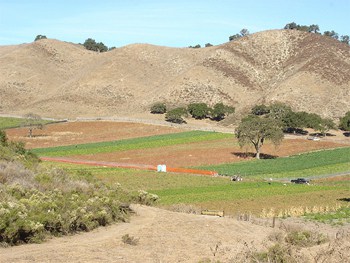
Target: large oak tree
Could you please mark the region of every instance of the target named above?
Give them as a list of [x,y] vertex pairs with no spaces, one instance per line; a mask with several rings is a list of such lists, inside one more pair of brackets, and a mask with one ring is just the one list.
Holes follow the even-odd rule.
[[242,120],[240,124],[235,131],[236,136],[241,147],[248,145],[253,145],[255,149],[256,153],[256,158],[260,159],[261,148],[266,140],[270,140],[273,144],[278,145],[282,140],[284,136],[283,134],[281,122],[273,118],[267,117],[252,116],[248,116]]

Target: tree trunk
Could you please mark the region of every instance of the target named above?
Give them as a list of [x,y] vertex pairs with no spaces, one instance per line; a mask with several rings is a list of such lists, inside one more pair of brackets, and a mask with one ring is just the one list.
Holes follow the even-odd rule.
[[257,150],[256,155],[256,159],[260,159],[260,152],[261,151]]
[[256,159],[260,159],[260,148],[259,143],[255,144],[254,144],[256,152]]
[[28,135],[31,139],[32,137],[33,128],[29,128],[29,133]]

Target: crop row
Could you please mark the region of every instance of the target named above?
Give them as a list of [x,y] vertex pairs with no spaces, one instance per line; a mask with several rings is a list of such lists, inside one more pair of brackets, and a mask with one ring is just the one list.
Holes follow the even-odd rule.
[[256,182],[252,183],[247,182],[242,184],[228,184],[220,186],[198,187],[175,189],[168,189],[151,191],[161,197],[161,204],[169,205],[167,204],[185,203],[189,204],[205,202],[234,200],[245,199],[260,199],[266,197],[275,196],[298,195],[296,194],[315,192],[321,191],[334,190],[334,186],[314,185],[310,186],[306,185],[294,185],[290,184],[286,185],[279,183]]
[[34,149],[33,152],[41,156],[62,156],[83,155],[90,154],[111,152],[129,150],[154,148],[196,142],[221,139],[231,137],[231,134],[218,133],[214,132],[196,131],[189,131],[180,133],[168,134],[144,137],[114,141],[93,143],[75,145],[46,148]]

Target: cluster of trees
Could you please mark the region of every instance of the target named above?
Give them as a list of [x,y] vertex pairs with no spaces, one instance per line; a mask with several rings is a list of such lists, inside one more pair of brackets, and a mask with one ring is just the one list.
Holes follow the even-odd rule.
[[[310,26],[297,24],[294,22],[293,22],[286,24],[284,27],[284,29],[298,30],[317,34],[321,34],[320,31],[320,27],[316,24],[308,25]],[[329,31],[324,31],[323,35],[326,36],[333,38],[347,44],[350,44],[350,37],[347,35],[341,35],[341,36],[336,32],[333,30]],[[229,36],[229,41],[233,41],[241,38],[250,34],[248,30],[249,29],[242,29],[240,32],[233,35]]]
[[151,106],[151,113],[156,114],[164,114],[166,113],[165,117],[166,121],[180,124],[185,122],[184,117],[188,117],[190,114],[192,118],[199,119],[203,119],[208,118],[215,121],[219,121],[223,120],[227,116],[235,112],[235,108],[230,106],[225,105],[222,103],[216,103],[212,108],[205,103],[192,103],[185,107],[178,107],[168,111],[166,105],[163,103],[158,102]]
[[246,28],[242,29],[239,33],[232,35],[229,37],[229,41],[233,41],[248,35],[250,34],[248,30],[249,29],[244,29]]
[[[82,45],[88,50],[94,51],[97,52],[104,52],[109,51],[115,49],[115,47],[107,47],[104,43],[100,42],[96,42],[94,39],[90,38],[89,38],[85,40],[85,41]],[[42,39],[46,39],[48,38],[44,35],[37,35],[34,40],[35,41],[37,41]]]
[[[201,46],[202,45],[198,44],[194,46],[189,46],[189,48],[201,48]],[[205,47],[209,47],[214,46],[210,43],[206,43],[205,46]]]
[[296,133],[301,131],[305,128],[311,128],[319,132],[324,135],[331,129],[335,129],[336,125],[332,119],[327,118],[323,118],[317,114],[313,113],[308,113],[304,111],[299,111],[297,112],[293,111],[291,107],[283,103],[279,102],[276,102],[268,106],[263,104],[254,106],[251,110],[252,115],[269,117],[278,120],[284,132],[291,132]]
[[83,46],[88,50],[89,50],[97,52],[104,52],[109,51],[115,49],[115,47],[112,47],[108,48],[104,43],[100,42],[97,43],[94,39],[90,38],[87,38],[83,44]]
[[[296,22],[292,22],[285,25],[284,29],[298,30],[312,33],[321,34],[319,26],[316,24],[308,25],[310,26],[305,25],[301,25],[294,23]],[[350,38],[348,35],[341,35],[341,36],[333,30],[329,31],[324,31],[323,35],[326,36],[333,38],[347,44],[349,44]]]
[[[251,113],[246,117],[241,120],[241,122],[235,131],[236,136],[241,147],[252,144],[254,146],[256,153],[256,158],[260,159],[260,150],[266,140],[271,140],[273,144],[277,145],[283,140],[283,132],[303,132],[303,128],[311,128],[325,136],[330,129],[335,129],[337,128],[333,120],[327,118],[323,118],[317,114],[313,113],[308,113],[303,111],[297,112],[293,111],[290,106],[280,102],[276,102],[268,106],[263,104],[254,106],[251,110]],[[340,128],[350,129],[350,111],[340,120]]]
[[37,35],[34,40],[35,41],[37,41],[42,39],[46,39],[48,38],[44,35]]

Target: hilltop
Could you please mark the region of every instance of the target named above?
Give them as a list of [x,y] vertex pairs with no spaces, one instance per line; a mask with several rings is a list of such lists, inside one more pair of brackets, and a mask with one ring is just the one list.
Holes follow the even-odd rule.
[[87,116],[130,116],[148,113],[150,107],[154,102],[163,101],[175,106],[196,102],[205,102],[211,105],[219,101],[235,107],[238,114],[247,111],[252,105],[274,101],[287,102],[294,109],[317,113],[325,117],[337,118],[349,110],[350,90],[350,47],[336,40],[321,35],[292,30],[273,30],[256,33],[221,45],[199,49],[185,48],[173,48],[143,44],[133,44],[102,53],[98,53],[86,50],[83,46],[51,39],[43,39],[32,43],[13,46],[0,46],[0,114],[22,114],[33,112],[46,117],[72,118]]

